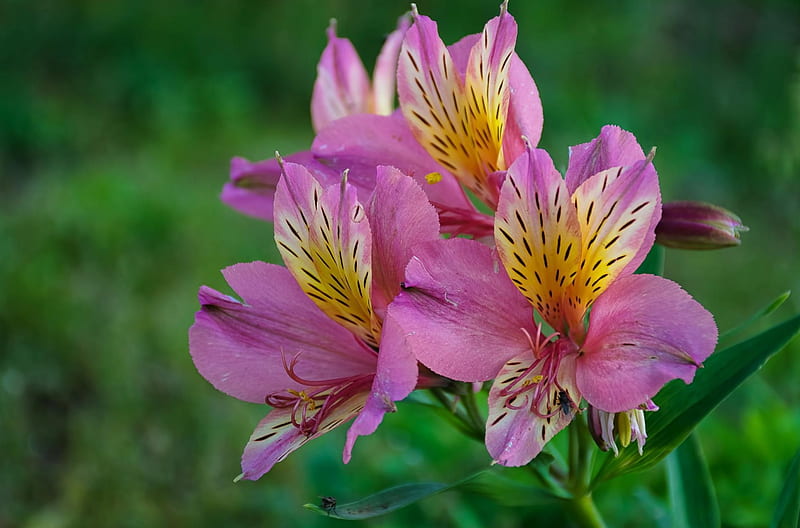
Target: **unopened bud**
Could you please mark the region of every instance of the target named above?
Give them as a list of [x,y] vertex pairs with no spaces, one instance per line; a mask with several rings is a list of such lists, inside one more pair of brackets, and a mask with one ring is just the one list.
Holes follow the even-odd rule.
[[721,207],[709,203],[688,201],[679,201],[662,204],[662,217],[656,228],[656,242],[668,247],[684,249],[716,249],[740,245],[740,232],[748,230],[737,215]]

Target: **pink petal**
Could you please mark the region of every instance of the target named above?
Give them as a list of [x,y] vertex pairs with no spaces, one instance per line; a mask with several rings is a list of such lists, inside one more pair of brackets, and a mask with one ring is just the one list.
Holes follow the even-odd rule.
[[379,322],[374,318],[370,300],[371,286],[371,239],[369,223],[362,205],[358,202],[355,189],[345,182],[322,189],[315,179],[300,165],[284,163],[285,174],[278,184],[275,201],[275,239],[284,262],[303,290],[326,314],[375,347],[379,333]]
[[495,221],[495,238],[498,252],[510,278],[551,327],[558,331],[564,330],[563,298],[575,275],[580,257],[580,232],[574,208],[566,189],[564,182],[547,153],[540,149],[530,149],[519,157],[510,168],[502,188]]
[[696,368],[713,352],[717,339],[717,330],[712,315],[675,283],[661,277],[646,275],[632,275],[617,280],[597,299],[591,312],[588,333],[582,348],[583,353],[577,362],[577,383],[584,396],[590,404],[606,412],[620,412],[634,409],[654,396],[668,380],[679,378],[688,383],[692,381]]
[[329,42],[322,54],[317,69],[317,78],[314,85],[311,107],[312,120],[315,131],[319,131],[332,121],[348,115],[370,111],[370,91],[368,75],[352,43],[347,39],[336,37],[334,23],[327,30]]
[[473,47],[478,43],[481,37],[480,33],[468,35],[446,48],[451,55],[454,66],[463,78],[466,74],[469,58]]
[[416,357],[433,371],[456,380],[475,382],[493,378],[507,360],[530,348],[525,331],[532,335],[536,332],[529,303],[509,280],[503,267],[486,246],[474,241],[456,238],[423,244],[417,247],[406,271],[405,289],[400,293],[391,306],[392,314],[403,329]]
[[[488,174],[507,168],[502,158],[502,146],[509,101],[509,72],[517,34],[517,23],[503,4],[499,16],[493,18],[486,24],[479,40],[470,52],[465,79],[465,99],[473,135],[477,139],[474,144],[480,167],[483,173]],[[490,206],[496,205],[498,188],[494,187],[492,191],[492,200],[486,200]]]
[[528,69],[515,52],[511,60],[509,75],[509,105],[503,140],[503,153],[506,165],[510,166],[525,150],[525,143],[522,138],[525,137],[532,146],[536,146],[540,140],[543,126],[543,111],[538,90]]
[[615,167],[626,167],[645,159],[645,155],[633,134],[614,125],[607,125],[602,128],[598,137],[589,142],[571,147],[568,167],[565,178],[570,193],[574,193],[578,186],[590,177],[602,171]]
[[[526,137],[531,145],[535,147],[540,139],[543,126],[543,114],[541,100],[536,86],[527,67],[515,52],[512,56],[508,79],[510,100],[503,138],[503,154],[506,166],[510,166],[525,151],[525,143],[522,138]],[[467,64],[471,50],[480,38],[480,34],[473,34],[465,37],[448,47],[456,68],[462,76],[466,74]]]
[[414,23],[406,34],[398,62],[397,81],[398,97],[402,113],[415,138],[433,158],[484,201],[493,204],[496,200],[496,191],[486,187],[487,172],[482,169],[482,162],[497,163],[497,151],[487,159],[484,153],[479,154],[476,148],[475,131],[470,111],[465,93],[464,82],[455,67],[448,51],[439,37],[436,23],[426,16],[415,15]]
[[[281,174],[280,166],[275,158],[268,159],[257,162],[252,162],[240,157],[233,157],[230,164],[230,181],[224,185],[221,198],[224,203],[242,213],[271,222],[273,218],[273,204],[275,191]],[[314,159],[310,151],[303,151],[285,157],[283,160],[301,164],[314,175],[317,180],[324,184],[338,181],[339,174],[324,166]]]
[[392,307],[383,325],[377,368],[371,391],[364,408],[348,431],[343,456],[344,463],[349,462],[353,446],[357,437],[372,434],[381,422],[385,413],[396,411],[395,401],[400,401],[413,391],[417,383],[418,375],[417,361],[411,352],[411,348],[402,329],[392,317]]
[[380,166],[377,170],[377,186],[367,211],[372,233],[373,277],[373,306],[378,313],[382,313],[385,308],[400,291],[400,284],[403,280],[406,266],[412,255],[412,248],[418,243],[439,239],[439,221],[435,210],[428,201],[423,191],[418,184],[398,170],[392,167]]
[[[524,466],[539,454],[547,442],[571,422],[575,415],[581,396],[575,385],[574,376],[574,355],[567,356],[561,362],[558,374],[560,389],[553,383],[549,389],[545,407],[544,401],[539,410],[544,415],[555,413],[548,418],[542,418],[531,411],[531,392],[510,398],[503,395],[503,390],[516,380],[533,362],[533,356],[531,352],[514,358],[504,365],[490,391],[489,398],[489,414],[487,419],[486,442],[487,449],[492,457],[497,463],[507,466]],[[538,368],[530,372],[523,381],[531,382],[533,377],[542,373]],[[505,405],[510,399],[512,407]],[[560,396],[562,388],[565,394]]]
[[633,273],[643,260],[653,243],[655,226],[660,216],[661,208],[660,193],[656,174],[649,161],[640,161],[627,168],[609,169],[594,175],[580,185],[572,197],[576,210],[581,232],[581,265],[568,294],[578,308],[573,314],[571,329],[583,328],[583,317],[585,309],[616,279]]
[[275,464],[283,460],[292,452],[311,440],[317,438],[352,419],[362,409],[367,393],[357,393],[341,403],[327,416],[323,419],[317,432],[309,436],[304,435],[301,431],[292,424],[292,408],[274,408],[257,426],[244,450],[242,457],[242,468],[243,472],[240,478],[251,480],[256,480],[271,469]]
[[[357,115],[341,119],[322,130],[313,141],[312,150],[322,163],[336,171],[349,170],[348,181],[360,189],[366,189],[370,192],[375,188],[376,166],[381,165],[392,165],[418,182],[432,201],[448,207],[475,211],[474,207],[466,196],[453,176],[433,160],[415,139],[402,116]],[[425,177],[432,173],[439,173],[443,177],[438,183],[428,184]]]
[[247,480],[257,480],[266,473],[277,463],[285,459],[289,454],[308,442],[311,438],[306,436],[297,428],[292,425],[291,418],[292,409],[273,409],[257,426],[245,448],[242,457],[242,474],[240,478]]
[[199,296],[202,308],[197,314],[189,333],[190,351],[198,371],[218,389],[242,400],[263,403],[266,395],[284,389],[302,387],[287,375],[283,363],[300,354],[297,371],[305,379],[328,379],[372,372],[375,367],[375,358],[358,345],[352,334],[325,316],[303,292],[285,268],[261,262],[232,265],[223,271],[228,283],[244,300],[244,304],[207,287],[201,288]]
[[405,15],[399,18],[397,27],[386,39],[377,59],[373,75],[373,113],[380,115],[390,115],[394,109],[395,93],[395,81],[399,54],[405,33],[410,25],[409,17]]

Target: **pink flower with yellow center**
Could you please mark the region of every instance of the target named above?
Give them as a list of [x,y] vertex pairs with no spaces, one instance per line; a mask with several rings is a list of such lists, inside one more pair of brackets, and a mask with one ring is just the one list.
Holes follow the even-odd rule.
[[500,14],[486,24],[482,33],[468,36],[448,47],[439,37],[436,22],[418,12],[412,3],[413,23],[405,34],[397,63],[397,87],[400,112],[389,117],[361,114],[338,120],[320,132],[312,145],[312,151],[318,161],[341,170],[365,165],[386,164],[395,166],[416,178],[424,178],[426,192],[439,213],[443,231],[456,234],[465,233],[478,237],[491,236],[492,218],[477,211],[458,186],[459,182],[492,208],[496,207],[504,172],[508,165],[524,151],[523,135],[536,143],[542,131],[542,110],[537,88],[528,70],[514,51],[517,33],[516,23],[503,3]]
[[403,334],[391,315],[391,302],[400,290],[404,268],[415,244],[439,239],[437,215],[418,185],[395,168],[378,166],[375,190],[366,206],[359,202],[355,188],[345,182],[324,188],[303,166],[287,162],[275,196],[275,239],[287,268],[261,262],[234,265],[223,272],[228,283],[241,296],[242,302],[204,286],[199,293],[201,308],[190,331],[190,352],[199,372],[217,388],[244,401],[265,402],[273,407],[251,436],[242,458],[243,479],[257,479],[299,446],[354,418],[342,456],[347,463],[356,437],[374,432],[386,412],[395,411],[394,402],[404,398],[418,385],[425,386],[430,380],[418,376],[417,362],[411,354]]
[[[712,352],[718,335],[712,316],[674,282],[651,275],[632,275],[651,248],[661,208],[657,176],[649,157],[645,157],[632,135],[615,127],[605,127],[597,140],[572,148],[566,180],[559,175],[545,151],[529,148],[509,168],[499,196],[495,224],[496,251],[469,240],[438,241],[420,246],[406,269],[405,290],[395,302],[393,312],[418,360],[436,372],[457,380],[473,382],[495,379],[489,395],[486,443],[492,458],[504,465],[524,465],[540,452],[546,442],[573,419],[583,399],[600,411],[615,413],[636,409],[650,400],[669,379],[680,378],[689,383],[703,360]],[[555,330],[551,336],[543,335],[533,313]]]

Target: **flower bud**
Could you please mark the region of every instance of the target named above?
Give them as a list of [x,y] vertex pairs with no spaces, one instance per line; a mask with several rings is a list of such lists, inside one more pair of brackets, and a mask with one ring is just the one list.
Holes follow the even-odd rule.
[[647,438],[646,433],[644,411],[657,411],[659,409],[650,399],[637,408],[619,413],[611,413],[600,410],[590,405],[588,411],[588,424],[590,433],[598,447],[604,451],[613,450],[616,457],[620,453],[616,442],[617,438],[624,449],[634,440],[637,444],[640,456]]
[[679,201],[662,204],[662,217],[656,228],[656,242],[668,247],[684,249],[715,249],[734,246],[741,244],[739,236],[740,232],[747,231],[747,227],[743,225],[737,215],[721,207],[709,203],[688,201]]

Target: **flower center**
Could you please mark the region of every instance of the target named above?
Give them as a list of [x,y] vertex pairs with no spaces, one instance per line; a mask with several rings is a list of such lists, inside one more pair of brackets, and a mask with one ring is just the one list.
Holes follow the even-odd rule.
[[[345,403],[360,393],[368,393],[374,377],[373,373],[363,374],[347,377],[324,380],[309,380],[301,377],[295,371],[299,357],[299,353],[288,364],[283,356],[283,366],[290,378],[305,386],[303,390],[287,389],[268,394],[265,398],[265,403],[275,408],[292,408],[291,420],[292,425],[298,429],[307,437],[316,434],[327,418]],[[324,423],[326,428],[334,427],[339,424]]]
[[504,406],[512,410],[518,410],[528,406],[532,413],[541,418],[550,418],[561,412],[567,415],[578,407],[569,390],[563,386],[559,380],[559,372],[562,360],[569,354],[574,352],[574,346],[567,340],[558,338],[558,333],[545,337],[538,331],[535,341],[523,330],[528,336],[534,358],[530,365],[520,372],[519,376],[502,388],[499,394],[505,401]]

